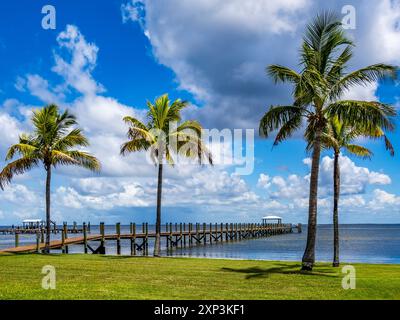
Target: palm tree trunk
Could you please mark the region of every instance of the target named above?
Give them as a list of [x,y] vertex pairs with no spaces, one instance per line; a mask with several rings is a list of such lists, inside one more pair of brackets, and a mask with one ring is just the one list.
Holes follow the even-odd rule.
[[314,145],[312,158],[312,162],[310,182],[309,205],[308,230],[306,248],[302,260],[302,270],[311,271],[314,265],[315,261],[315,249],[317,226],[317,211],[318,189],[318,184],[319,168],[321,148],[321,129],[317,129]]
[[339,156],[339,152],[335,150],[334,161],[334,197],[333,216],[334,238],[334,248],[333,267],[339,267],[339,233],[338,210],[338,206],[340,194],[340,175]]
[[159,256],[160,254],[161,242],[160,244],[161,223],[161,210],[162,190],[162,181],[163,169],[163,165],[161,162],[158,166],[158,179],[157,200],[157,206],[156,227],[156,233],[154,249],[154,256]]
[[46,178],[46,236],[45,249],[45,253],[49,253],[50,251],[50,240],[51,224],[50,205],[50,201],[51,181],[51,166],[49,165],[50,166],[46,166],[47,177]]

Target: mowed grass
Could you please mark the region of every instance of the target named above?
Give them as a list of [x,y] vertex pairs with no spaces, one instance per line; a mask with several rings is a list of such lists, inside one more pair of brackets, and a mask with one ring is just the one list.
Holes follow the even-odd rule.
[[[344,290],[341,286],[343,275],[340,268],[333,268],[328,264],[318,264],[314,271],[310,273],[299,272],[300,263],[261,261],[252,261],[174,258],[154,258],[78,255],[0,255],[0,299],[210,299],[214,300],[223,299],[400,299],[400,265],[378,265],[356,264],[356,290]],[[41,284],[43,276],[41,272],[44,265],[53,265],[56,269],[56,290],[43,290]]]

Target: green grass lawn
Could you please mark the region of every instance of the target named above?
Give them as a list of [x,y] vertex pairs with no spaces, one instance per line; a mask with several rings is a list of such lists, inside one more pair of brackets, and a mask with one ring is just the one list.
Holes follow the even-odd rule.
[[[400,265],[378,265],[354,264],[357,274],[356,290],[343,290],[341,284],[343,275],[341,269],[333,268],[328,264],[318,264],[312,273],[299,272],[300,264],[287,262],[253,261],[171,258],[154,258],[78,255],[0,255],[0,299],[400,299]],[[44,265],[51,265],[56,268],[57,286],[55,290],[43,290],[41,284],[43,275],[41,271]]]

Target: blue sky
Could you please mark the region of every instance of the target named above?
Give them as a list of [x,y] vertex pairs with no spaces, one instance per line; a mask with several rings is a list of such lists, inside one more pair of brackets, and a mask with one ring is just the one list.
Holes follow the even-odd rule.
[[[92,144],[89,150],[103,161],[103,172],[95,176],[74,167],[57,170],[53,183],[53,213],[56,221],[84,220],[113,222],[154,221],[155,185],[156,170],[140,154],[121,159],[117,152],[127,130],[121,120],[124,115],[143,116],[145,102],[165,93],[188,100],[192,104],[184,117],[200,119],[205,128],[253,129],[269,105],[290,102],[290,87],[276,86],[265,76],[264,67],[272,62],[296,68],[296,56],[305,24],[316,11],[329,8],[338,11],[350,1],[333,1],[328,5],[316,0],[248,1],[229,1],[206,0],[190,4],[176,0],[133,1],[129,0],[69,1],[51,1],[56,10],[56,30],[44,30],[41,25],[43,7],[48,1],[15,0],[0,3],[0,124],[3,138],[0,142],[0,158],[4,158],[7,147],[17,141],[18,134],[30,130],[29,116],[32,109],[54,102],[76,114]],[[166,172],[163,215],[166,221],[259,221],[261,216],[271,213],[282,215],[288,222],[306,222],[309,166],[300,133],[292,139],[273,149],[271,140],[255,139],[255,169],[251,175],[239,176],[234,174],[237,164],[219,165],[213,167],[178,166]],[[371,162],[344,155],[342,159],[343,191],[340,220],[345,223],[400,223],[399,157],[390,158],[382,143],[361,141],[375,152]],[[350,0],[356,11],[357,28],[348,32],[357,44],[352,69],[379,62],[400,64],[400,2],[387,0],[367,2]],[[23,218],[43,217],[43,171],[38,169],[18,178],[0,194],[0,224],[16,223]],[[328,152],[322,156],[321,168],[319,222],[328,224],[331,220],[331,184],[332,160]],[[348,93],[349,98],[376,99],[398,106],[400,94],[399,85],[386,83],[355,89]],[[396,149],[400,148],[398,132],[390,135]]]

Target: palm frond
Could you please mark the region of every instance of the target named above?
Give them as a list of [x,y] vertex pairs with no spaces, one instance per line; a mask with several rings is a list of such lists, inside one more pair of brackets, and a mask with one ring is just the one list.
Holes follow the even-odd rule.
[[81,129],[77,128],[75,128],[66,135],[61,137],[57,140],[55,142],[53,149],[62,151],[63,150],[67,150],[72,147],[81,146],[85,147],[89,145],[88,139],[84,136]]
[[268,75],[274,79],[275,83],[279,82],[288,82],[295,83],[295,84],[299,82],[301,77],[297,72],[289,68],[279,65],[269,65],[266,70]]
[[18,159],[6,165],[6,166],[0,173],[0,188],[3,189],[6,184],[10,183],[14,175],[16,175],[23,174],[39,164],[39,160],[34,158],[29,158],[25,157],[25,158]]
[[349,100],[344,101],[340,101],[333,103],[326,107],[325,112],[326,116],[330,118],[335,116],[346,125],[352,125],[357,123],[359,126],[363,126],[366,130],[370,130],[376,127],[379,127],[386,131],[393,131],[395,127],[393,119],[397,115],[396,109],[389,105],[376,102],[372,102]]
[[[294,106],[272,106],[263,117],[260,122],[259,130],[260,136],[268,137],[272,132],[279,129],[287,123],[293,121],[293,119],[297,119],[305,114],[306,110],[302,108]],[[294,128],[296,127],[292,122],[292,127]]]
[[364,147],[357,145],[351,144],[349,144],[345,147],[348,152],[356,156],[366,159],[370,159],[373,155],[372,151]]
[[70,151],[64,151],[66,152],[54,151],[52,153],[53,162],[52,164],[53,166],[62,165],[73,165],[82,167],[89,170],[97,172],[101,170],[101,165],[98,159],[92,155],[83,151],[74,150]]
[[151,144],[148,140],[141,138],[143,139],[136,139],[128,141],[122,144],[121,148],[120,149],[120,154],[124,156],[125,156],[130,153],[135,152],[142,151],[146,151],[150,148]]
[[17,153],[23,157],[30,158],[38,158],[39,156],[37,147],[33,145],[24,143],[19,143],[10,147],[7,152],[5,160],[7,161],[13,159],[16,153]]
[[352,72],[348,74],[343,77],[335,84],[331,88],[329,96],[331,100],[338,98],[347,90],[354,86],[359,86],[357,85],[365,86],[369,84],[374,83],[386,78],[396,78],[398,69],[394,66],[380,63],[368,66]]

